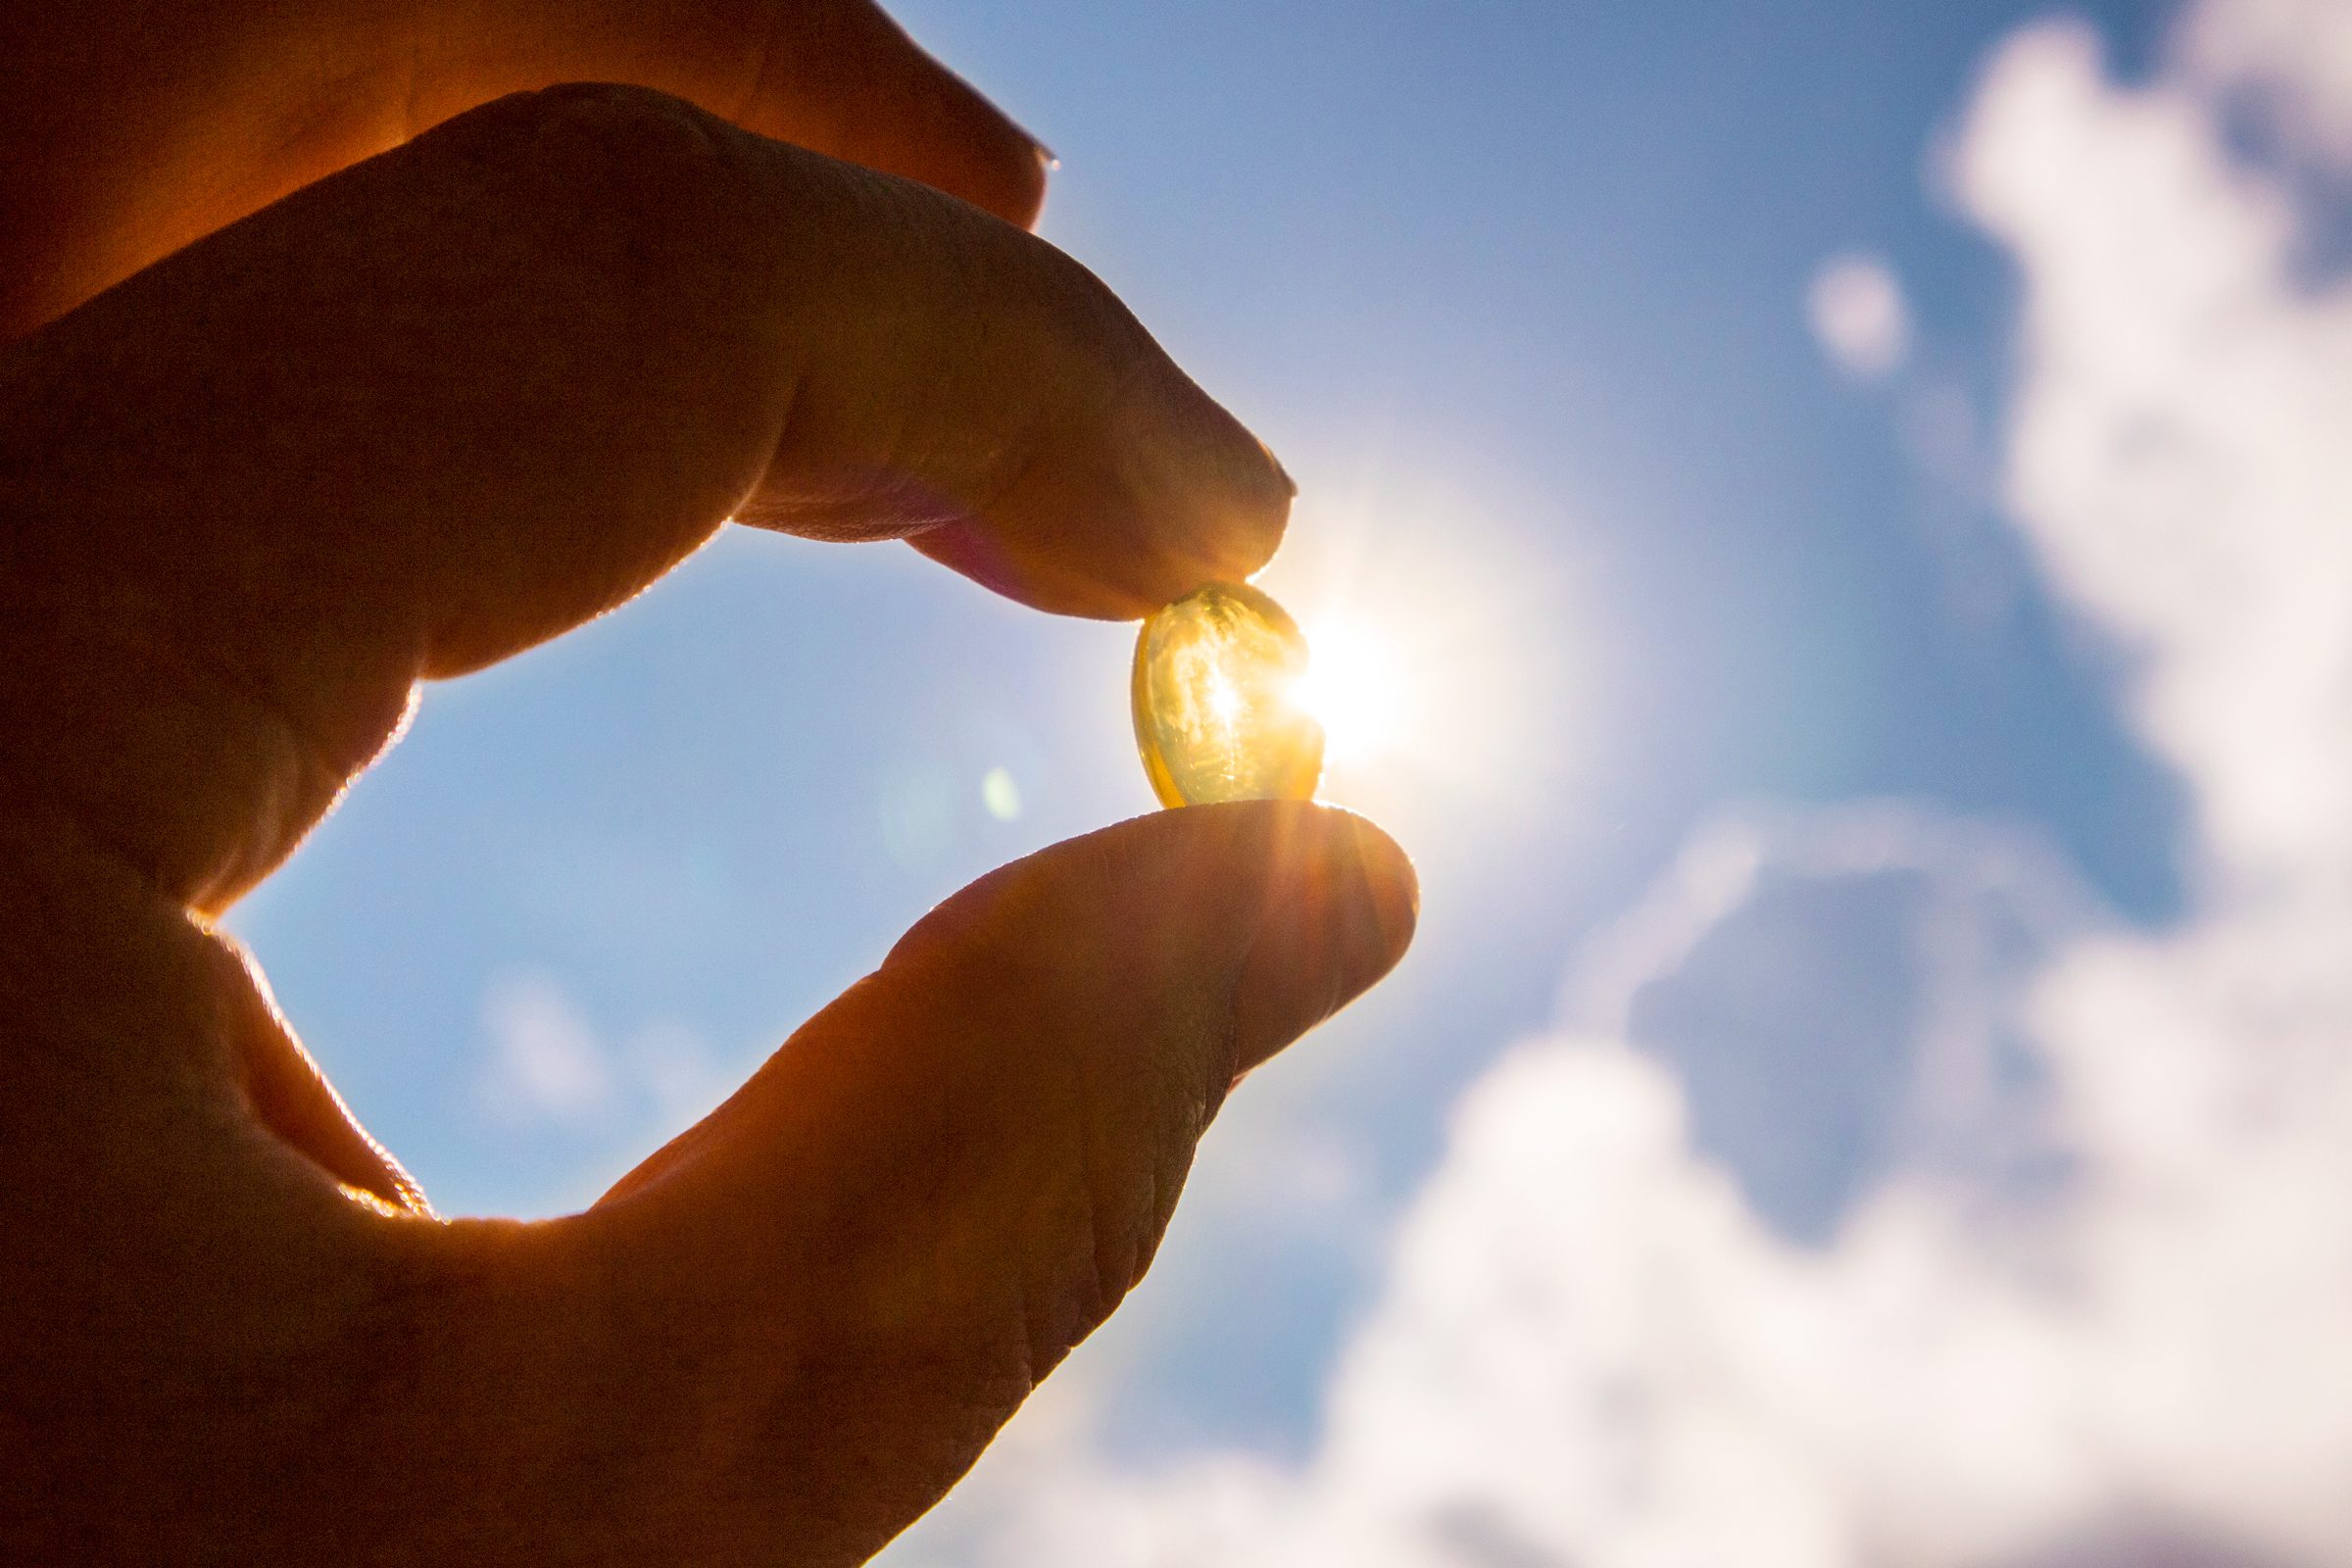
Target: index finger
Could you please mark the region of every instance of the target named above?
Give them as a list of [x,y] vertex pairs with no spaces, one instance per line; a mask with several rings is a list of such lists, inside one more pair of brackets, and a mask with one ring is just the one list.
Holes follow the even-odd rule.
[[726,516],[847,539],[906,536],[996,588],[1049,611],[1137,616],[1211,578],[1245,576],[1267,559],[1284,529],[1289,490],[1265,450],[1177,368],[1099,281],[1047,243],[938,192],[755,136],[656,93],[578,86],[501,101],[212,236],[0,354],[0,783],[15,774],[184,901],[217,909],[273,865],[396,726],[415,681],[493,662],[626,601],[707,539]]

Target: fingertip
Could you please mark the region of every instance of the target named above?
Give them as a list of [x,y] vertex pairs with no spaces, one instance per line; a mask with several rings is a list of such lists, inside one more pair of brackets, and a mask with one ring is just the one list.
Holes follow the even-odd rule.
[[1270,466],[1276,483],[1281,487],[1287,500],[1295,501],[1298,493],[1298,483],[1268,445],[1260,441],[1259,446],[1260,453],[1266,464]]
[[942,116],[954,125],[922,149],[904,172],[1024,229],[1033,229],[1043,210],[1054,157],[1043,144],[962,79],[925,57],[925,63],[941,77]]
[[1009,598],[1049,612],[1105,619],[1138,619],[1212,581],[1246,581],[1268,564],[1284,539],[1297,486],[1267,446],[1149,344],[1152,364],[1114,401],[1087,409],[1051,436],[1039,458],[1023,466],[1023,479],[978,514],[930,529],[910,541],[920,553]]
[[1026,157],[1005,160],[1005,187],[999,205],[989,209],[1024,229],[1034,229],[1042,214],[1054,170],[1058,167],[1058,161],[1049,148],[1014,124],[1013,130],[1026,144]]
[[1210,996],[1230,1010],[1234,1072],[1246,1071],[1271,1056],[1369,988],[1397,965],[1411,941],[1419,916],[1419,880],[1409,856],[1381,828],[1345,808],[1298,801],[1248,801],[1161,811],[1057,845],[986,877],[924,919],[900,952],[981,942],[1000,951],[1052,952],[1072,962],[1048,964],[1054,985],[1118,998],[1117,1007],[1188,1009]]
[[1389,835],[1362,817],[1335,807],[1299,806],[1282,824],[1277,842],[1280,873],[1246,959],[1234,1001],[1237,1073],[1250,1070],[1346,1005],[1394,969],[1410,944],[1418,919],[1419,888],[1412,861]]
[[1135,510],[1131,614],[1149,613],[1211,581],[1245,581],[1268,564],[1286,534],[1297,486],[1264,441],[1172,364],[1149,396],[1131,398],[1106,423],[1107,437],[1126,458],[1126,489]]
[[1304,801],[1241,801],[1153,812],[1055,845],[996,869],[935,907],[891,951],[885,969],[917,956],[951,951],[1019,952],[1042,959],[1067,983],[1104,984],[1137,1003],[1203,983],[1231,993],[1270,1030],[1296,1035],[1377,981],[1399,961],[1418,922],[1419,889],[1413,861],[1385,830],[1346,808]]
[[[827,151],[882,171],[917,179],[1026,229],[1033,227],[1042,211],[1053,153],[974,86],[933,57],[878,6],[860,4],[849,14],[849,58],[864,67],[837,89],[855,106],[856,125]],[[792,83],[805,95],[807,82]]]
[[1351,852],[1360,867],[1375,918],[1377,949],[1367,959],[1373,981],[1383,976],[1400,960],[1417,929],[1421,901],[1417,868],[1408,854],[1387,833],[1368,819],[1340,808],[1325,808],[1345,818]]

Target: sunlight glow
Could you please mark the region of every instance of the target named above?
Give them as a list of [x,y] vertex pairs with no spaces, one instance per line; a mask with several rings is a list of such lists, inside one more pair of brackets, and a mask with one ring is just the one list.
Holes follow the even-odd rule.
[[1326,741],[1319,798],[1364,811],[1427,847],[1474,827],[1495,827],[1536,810],[1558,812],[1581,780],[1580,743],[1593,719],[1587,689],[1587,629],[1599,622],[1558,549],[1540,564],[1499,520],[1525,512],[1538,503],[1501,496],[1469,497],[1450,484],[1403,479],[1394,468],[1368,462],[1357,487],[1331,486],[1300,507],[1281,554],[1264,574],[1263,586],[1295,615],[1307,645],[1307,668],[1291,688],[1290,698],[1324,727]]
[[1306,629],[1310,668],[1291,687],[1291,700],[1314,717],[1325,729],[1327,763],[1369,760],[1407,738],[1400,733],[1402,675],[1391,647],[1346,620],[1335,620]]

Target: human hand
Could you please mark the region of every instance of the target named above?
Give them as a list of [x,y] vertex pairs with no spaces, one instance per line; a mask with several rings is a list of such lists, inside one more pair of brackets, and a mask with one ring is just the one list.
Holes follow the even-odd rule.
[[[736,1096],[583,1214],[546,1223],[441,1219],[345,1113],[213,918],[275,865],[398,728],[419,681],[480,667],[623,602],[734,518],[843,541],[895,537],[1033,606],[1126,616],[1269,556],[1289,504],[1282,473],[1082,269],[1020,230],[1038,191],[1029,144],[859,5],[769,8],[772,63],[693,79],[764,82],[743,118],[815,145],[805,151],[638,87],[564,88],[473,107],[466,100],[572,74],[655,77],[564,41],[512,77],[417,78],[409,96],[448,124],[336,174],[368,136],[274,164],[281,138],[219,144],[217,195],[120,217],[128,154],[83,211],[56,202],[1,285],[24,326],[96,294],[0,353],[0,877],[12,915],[0,968],[0,1558],[14,1561],[858,1562],[951,1486],[1044,1373],[1113,1307],[1149,1262],[1200,1135],[1232,1082],[1393,965],[1412,925],[1412,873],[1393,844],[1354,817],[1292,802],[1191,808],[1126,822],[1001,868],[928,914],[872,973],[798,1032]],[[115,282],[183,238],[318,174],[298,194]],[[74,185],[16,141],[8,188]],[[210,99],[169,145],[259,116]],[[994,207],[987,213],[826,152],[881,163]],[[789,47],[804,15],[837,53]],[[211,74],[157,99],[197,102]]]

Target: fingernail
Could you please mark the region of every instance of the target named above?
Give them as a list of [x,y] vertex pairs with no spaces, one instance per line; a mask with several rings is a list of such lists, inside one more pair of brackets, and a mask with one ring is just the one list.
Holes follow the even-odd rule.
[[1281,863],[1269,890],[1270,903],[1245,963],[1235,1001],[1237,1070],[1247,1072],[1346,1004],[1394,968],[1410,943],[1419,911],[1418,881],[1411,863],[1396,843],[1365,819],[1325,808],[1296,821],[1296,832],[1280,850]]

